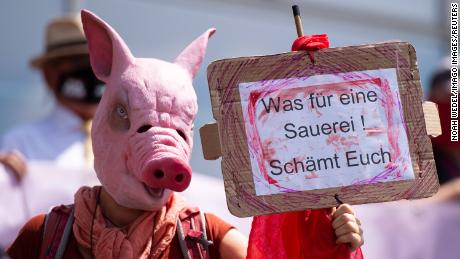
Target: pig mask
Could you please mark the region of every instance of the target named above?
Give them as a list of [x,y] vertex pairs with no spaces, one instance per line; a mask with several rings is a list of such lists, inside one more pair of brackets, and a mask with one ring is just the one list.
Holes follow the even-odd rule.
[[216,31],[211,28],[195,40],[172,63],[156,59],[144,58],[135,58],[117,32],[101,19],[89,11],[83,10],[81,14],[84,29],[88,42],[91,65],[96,76],[106,84],[106,89],[97,109],[92,126],[92,134],[95,170],[98,178],[106,190],[118,204],[129,208],[153,211],[159,209],[167,202],[173,191],[181,192],[187,188],[191,179],[192,172],[189,162],[191,154],[193,122],[197,112],[197,99],[192,85],[192,81],[202,62],[209,37]]

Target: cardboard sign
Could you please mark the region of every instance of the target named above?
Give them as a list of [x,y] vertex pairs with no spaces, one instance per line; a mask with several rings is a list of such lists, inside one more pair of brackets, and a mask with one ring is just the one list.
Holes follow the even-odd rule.
[[[207,134],[214,138],[212,143],[203,139],[205,152],[220,142],[223,172],[229,209],[235,216],[246,216],[312,208],[332,207],[338,205],[335,196],[344,202],[355,204],[427,197],[437,191],[438,184],[429,137],[426,130],[419,77],[414,48],[409,43],[398,42],[361,46],[327,49],[315,52],[313,58],[306,52],[295,52],[276,55],[230,59],[213,62],[208,68],[208,77],[214,117],[218,125],[218,134]],[[202,136],[213,131],[209,125],[202,130]],[[219,156],[215,150],[213,155],[207,157],[215,159]]]

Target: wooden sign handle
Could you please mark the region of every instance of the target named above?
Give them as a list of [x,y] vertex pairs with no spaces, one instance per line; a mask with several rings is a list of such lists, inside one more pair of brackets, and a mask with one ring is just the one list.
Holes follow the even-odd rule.
[[[218,126],[216,122],[212,122],[204,125],[200,129],[200,136],[202,145],[203,155],[206,160],[216,160],[222,156],[221,149],[220,139],[219,135]],[[423,108],[427,134],[434,137],[438,136],[442,134],[440,120],[438,111],[436,103],[431,102],[427,101],[422,104]]]
[[215,160],[221,157],[221,147],[218,129],[218,126],[216,122],[212,122],[214,123],[208,123],[201,127],[199,131],[201,140],[203,154],[205,159],[208,160]]
[[440,121],[438,110],[436,104],[432,102],[427,101],[422,104],[424,115],[427,133],[427,134],[431,136],[436,137],[442,134],[441,126]]

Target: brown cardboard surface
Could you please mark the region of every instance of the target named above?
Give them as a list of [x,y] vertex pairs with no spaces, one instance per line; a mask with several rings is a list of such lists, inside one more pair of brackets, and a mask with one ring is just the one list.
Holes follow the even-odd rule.
[[[437,132],[437,117],[432,105],[427,105],[425,111],[422,107],[422,93],[414,48],[410,44],[402,42],[385,43],[326,49],[315,52],[313,61],[306,52],[293,52],[274,55],[247,57],[221,60],[213,62],[208,68],[208,78],[213,114],[218,126],[208,126],[202,132],[203,149],[207,158],[215,159],[222,153],[222,171],[224,178],[228,207],[233,214],[241,217],[312,208],[332,207],[337,205],[334,195],[338,195],[343,202],[356,204],[428,197],[437,191],[438,183],[430,140],[427,134],[426,120],[430,133]],[[239,82],[250,82],[273,79],[310,76],[322,73],[320,67],[326,67],[336,73],[391,68],[396,68],[401,101],[406,128],[408,132],[408,140],[415,180],[396,181],[369,185],[360,185],[269,195],[256,196],[254,188],[246,136],[240,102],[238,86]],[[218,127],[218,134],[213,133]],[[206,136],[211,136],[209,142]]]
[[426,127],[428,135],[435,137],[441,135],[442,133],[439,115],[437,107],[438,106],[434,103],[428,101],[423,103],[423,108]]
[[221,157],[221,149],[218,130],[218,126],[217,123],[210,123],[206,124],[200,128],[200,135],[202,146],[203,154],[205,159],[208,160],[215,160]]

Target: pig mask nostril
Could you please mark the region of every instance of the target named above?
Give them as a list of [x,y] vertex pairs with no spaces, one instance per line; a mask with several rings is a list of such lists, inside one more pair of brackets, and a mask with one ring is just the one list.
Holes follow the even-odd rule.
[[176,130],[177,132],[180,136],[181,137],[186,141],[187,140],[184,132],[180,130]]
[[163,178],[164,176],[164,172],[161,170],[157,170],[154,172],[154,176],[159,179]]
[[179,183],[183,181],[184,177],[184,174],[181,173],[181,174],[176,175],[175,179],[177,183],[178,181]]
[[149,130],[152,126],[148,125],[144,125],[140,127],[137,131],[139,133],[143,133]]

